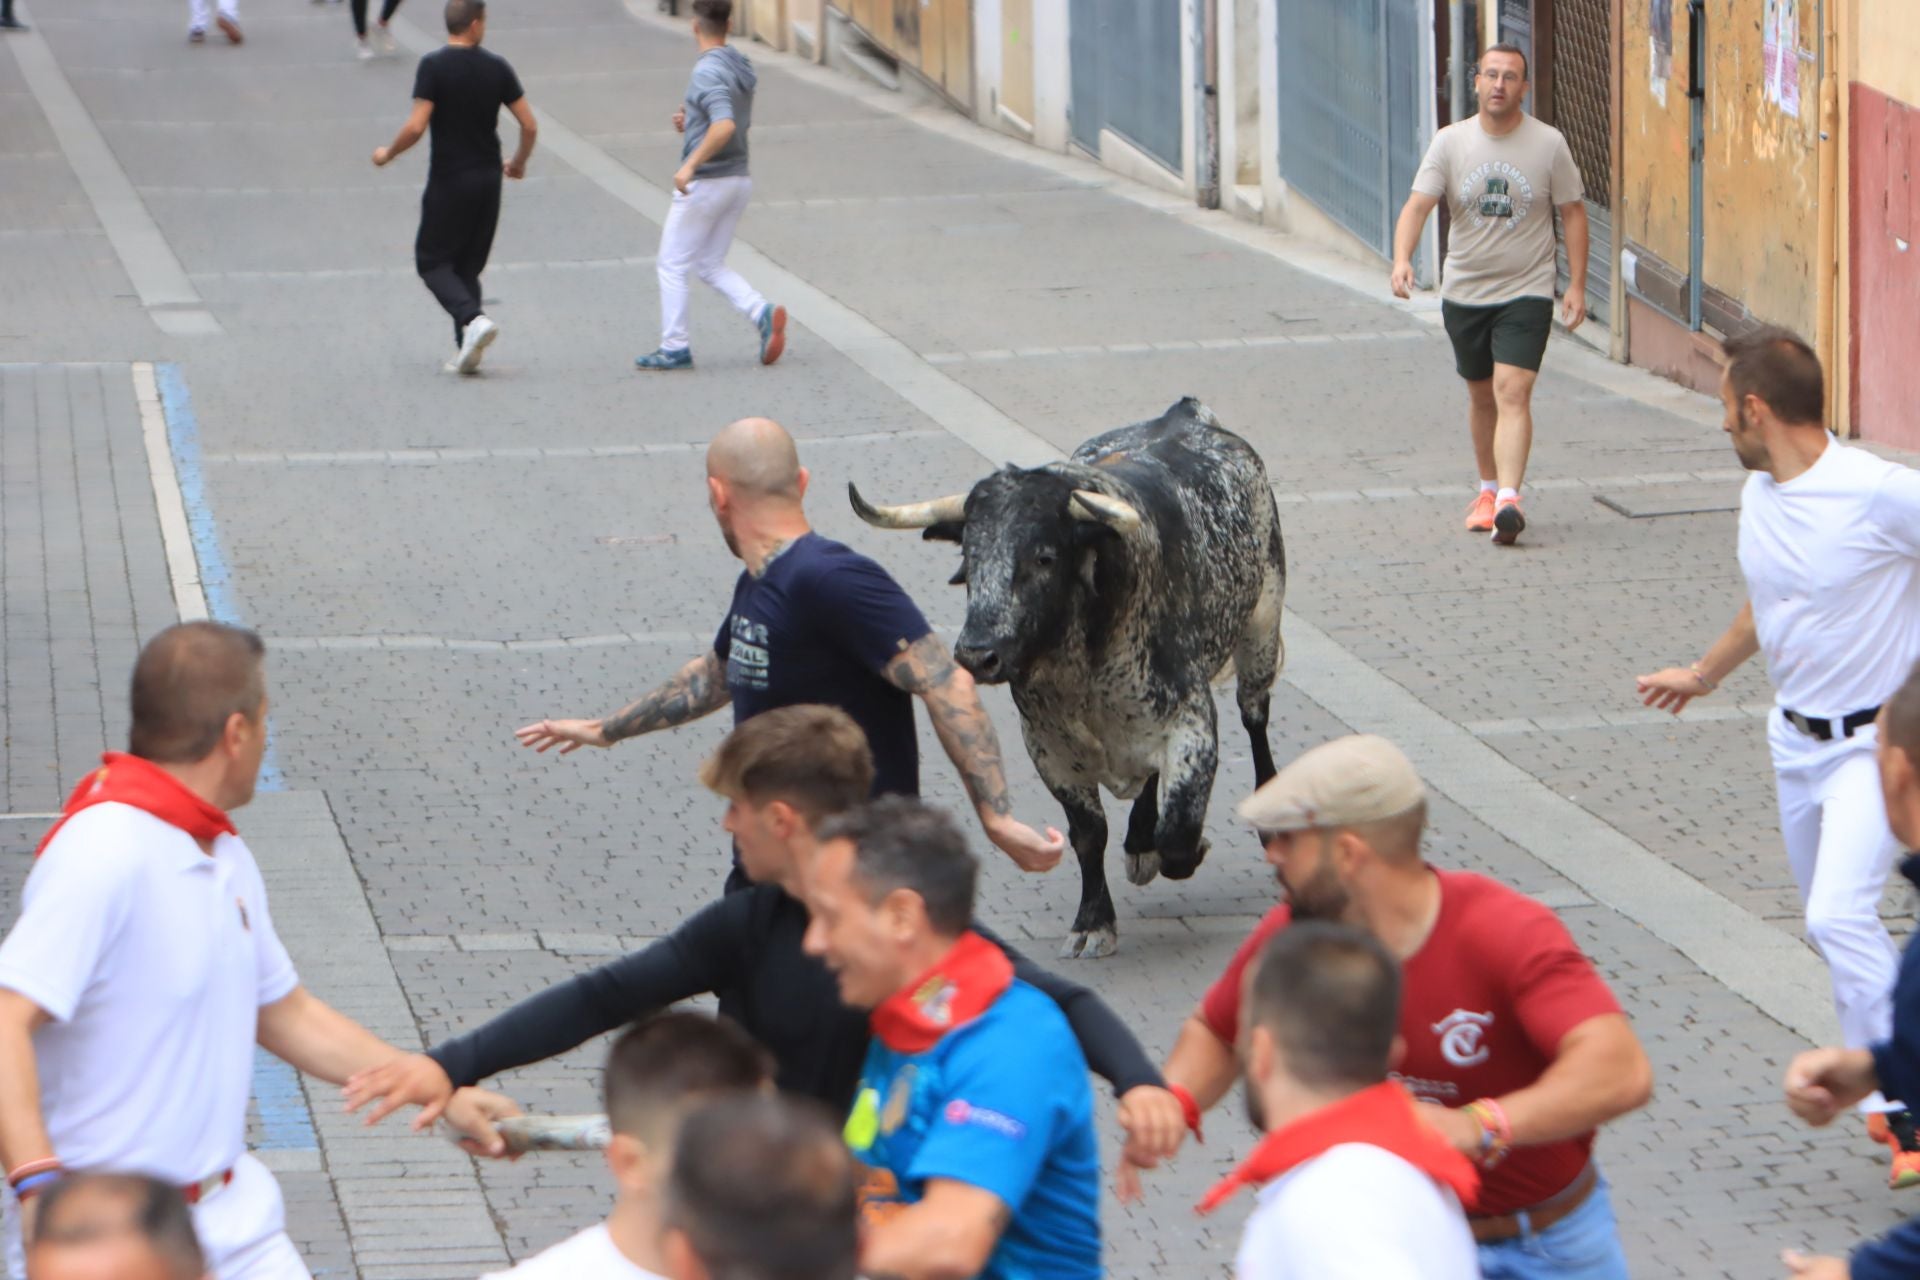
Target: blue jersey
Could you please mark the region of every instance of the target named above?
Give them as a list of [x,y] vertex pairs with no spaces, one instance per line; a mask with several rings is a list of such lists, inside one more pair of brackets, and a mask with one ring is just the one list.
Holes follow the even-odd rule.
[[886,1201],[917,1202],[930,1179],[949,1179],[989,1191],[1010,1208],[1010,1220],[980,1280],[1092,1280],[1102,1275],[1098,1210],[1100,1169],[1088,1068],[1065,1017],[1051,999],[1017,980],[985,1012],[917,1055],[895,1052],[875,1037],[869,1048],[846,1133],[850,1148],[870,1169],[868,1206],[884,1213]]

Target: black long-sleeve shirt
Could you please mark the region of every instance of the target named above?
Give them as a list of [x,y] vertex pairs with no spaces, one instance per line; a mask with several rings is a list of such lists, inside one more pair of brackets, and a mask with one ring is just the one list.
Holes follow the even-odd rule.
[[[597,1035],[681,1000],[710,992],[719,996],[720,1011],[754,1036],[775,1056],[779,1088],[818,1099],[842,1114],[850,1107],[870,1038],[866,1012],[842,1004],[836,978],[819,959],[805,954],[801,945],[808,921],[807,909],[775,885],[760,885],[724,896],[689,918],[667,938],[528,998],[487,1022],[428,1051],[457,1087],[474,1084],[496,1073],[554,1057]],[[1120,1093],[1141,1084],[1162,1085],[1162,1077],[1133,1035],[1094,992],[1035,965],[977,922],[974,929],[1004,949],[1015,965],[1016,976],[1050,996],[1066,1015],[1091,1067]]]

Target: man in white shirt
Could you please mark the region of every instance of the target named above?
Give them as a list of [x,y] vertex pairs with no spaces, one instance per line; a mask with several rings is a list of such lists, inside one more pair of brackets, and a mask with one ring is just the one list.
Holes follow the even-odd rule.
[[603,1096],[612,1133],[605,1156],[619,1191],[608,1219],[487,1280],[664,1280],[662,1249],[662,1196],[671,1165],[679,1122],[691,1108],[725,1095],[748,1095],[772,1089],[772,1058],[734,1023],[691,1013],[668,1013],[629,1029],[614,1042],[603,1076]]
[[1210,1212],[1244,1185],[1263,1186],[1235,1261],[1235,1280],[1479,1280],[1479,1253],[1461,1206],[1478,1192],[1479,1175],[1469,1160],[1420,1119],[1406,1088],[1389,1078],[1400,1014],[1400,971],[1392,955],[1371,934],[1347,925],[1302,920],[1272,936],[1246,981],[1240,1042],[1250,1114],[1267,1135],[1244,1164],[1206,1196],[1200,1212]]
[[[1835,441],[1823,427],[1824,382],[1817,356],[1802,338],[1770,326],[1725,342],[1724,425],[1749,476],[1742,494],[1738,554],[1749,602],[1700,661],[1637,678],[1645,704],[1678,712],[1757,652],[1764,651],[1777,700],[1768,725],[1783,838],[1805,910],[1806,933],[1828,963],[1844,1044],[1858,1050],[1888,1039],[1897,959],[1877,909],[1898,844],[1888,827],[1876,763],[1876,714],[1920,658],[1920,473]],[[1907,1108],[1876,1093],[1862,1103],[1872,1137],[1892,1147],[1891,1187],[1920,1185],[1920,1146]]]
[[245,1148],[246,1117],[256,1045],[331,1083],[400,1053],[306,991],[276,935],[259,869],[226,813],[250,801],[267,739],[267,706],[260,639],[250,632],[205,621],[168,627],[145,646],[133,671],[130,752],[110,754],[76,789],[36,855],[18,922],[0,945],[0,1155],[9,1183],[8,1255],[14,1280],[23,1274],[21,1239],[31,1240],[38,1196],[72,1168],[149,1174],[183,1189],[215,1280],[306,1280],[309,1274],[284,1230],[284,1206],[275,1179]]

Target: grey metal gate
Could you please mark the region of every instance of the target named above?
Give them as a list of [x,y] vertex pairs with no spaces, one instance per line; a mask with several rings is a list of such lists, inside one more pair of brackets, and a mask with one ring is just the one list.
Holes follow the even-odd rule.
[[1183,168],[1180,0],[1072,0],[1070,11],[1071,123],[1074,140],[1097,156],[1102,128],[1112,130],[1177,172]]
[[1383,255],[1391,255],[1393,226],[1423,155],[1422,104],[1428,93],[1420,55],[1422,35],[1418,0],[1278,0],[1280,171],[1291,187]]

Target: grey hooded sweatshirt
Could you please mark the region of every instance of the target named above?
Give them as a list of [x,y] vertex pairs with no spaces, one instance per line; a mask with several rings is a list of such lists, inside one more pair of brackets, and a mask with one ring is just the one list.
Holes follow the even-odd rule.
[[748,171],[748,140],[757,76],[749,60],[731,45],[724,45],[704,52],[694,66],[685,100],[686,113],[682,160],[692,155],[716,120],[732,119],[736,131],[727,144],[694,171],[696,179],[746,175]]

